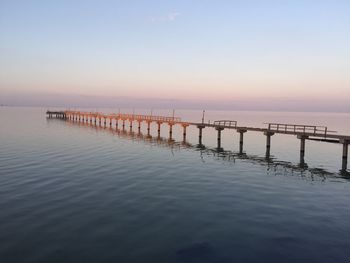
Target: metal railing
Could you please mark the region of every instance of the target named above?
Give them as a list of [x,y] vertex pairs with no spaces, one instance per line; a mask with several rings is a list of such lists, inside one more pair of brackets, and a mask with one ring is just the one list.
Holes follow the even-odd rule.
[[213,125],[223,127],[232,128],[236,128],[237,126],[237,121],[227,120],[217,120],[219,121],[214,121]]
[[327,127],[326,126],[322,126],[302,125],[293,124],[273,123],[264,123],[268,125],[268,130],[273,131],[284,133],[289,133],[291,132],[296,134],[300,134],[300,133],[304,134],[323,135],[326,137],[328,132],[335,132],[333,131],[329,131]]
[[130,120],[145,121],[156,121],[163,122],[176,123],[181,122],[181,118],[177,117],[157,116],[148,115],[130,114],[124,114],[120,113],[116,114],[105,114],[97,112],[90,112],[70,111],[66,111],[66,114],[76,115],[87,116],[98,118],[106,118]]

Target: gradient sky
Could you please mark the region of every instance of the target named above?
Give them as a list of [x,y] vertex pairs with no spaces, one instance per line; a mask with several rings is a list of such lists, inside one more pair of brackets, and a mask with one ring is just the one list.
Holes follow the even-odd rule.
[[232,0],[138,1],[131,0],[117,1],[63,1],[32,1],[0,0],[0,94],[48,94],[122,96],[145,98],[161,98],[215,100],[226,100],[270,98],[284,98],[308,100],[329,100],[336,104],[338,100],[350,100],[350,1],[330,0],[257,1],[249,0],[236,1]]

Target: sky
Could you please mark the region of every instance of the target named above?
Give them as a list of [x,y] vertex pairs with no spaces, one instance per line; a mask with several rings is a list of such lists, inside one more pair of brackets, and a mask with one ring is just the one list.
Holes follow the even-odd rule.
[[[82,96],[89,97],[89,103],[101,103],[102,98],[126,99],[130,103],[143,100],[150,104],[168,100],[205,105],[219,106],[240,103],[246,108],[257,109],[255,105],[274,105],[273,109],[283,109],[284,103],[307,109],[315,105],[315,110],[350,111],[350,55],[350,1],[346,0],[264,0],[212,0],[158,1],[148,0],[80,1],[76,0],[64,1],[0,0],[0,104],[38,104],[50,101],[54,104],[67,103],[67,98],[76,98],[77,105],[82,102]],[[70,104],[76,103],[69,99]]]

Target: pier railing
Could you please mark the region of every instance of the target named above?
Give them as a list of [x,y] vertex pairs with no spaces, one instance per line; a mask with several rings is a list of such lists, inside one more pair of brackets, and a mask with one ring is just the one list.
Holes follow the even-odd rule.
[[166,122],[171,123],[180,123],[182,118],[176,117],[154,116],[150,115],[130,114],[117,113],[115,114],[105,114],[98,112],[90,112],[70,111],[66,111],[67,114],[79,115],[96,117],[99,118],[113,118],[129,120],[146,121]]
[[231,128],[236,128],[237,126],[237,121],[227,120],[217,120],[219,121],[214,121],[213,125],[216,126]]
[[[264,124],[268,124],[268,130],[283,133],[283,132],[287,133],[292,132],[296,134],[299,133],[307,134],[322,135],[327,136],[328,129],[326,126],[321,126],[301,125],[292,124],[274,123],[266,123]],[[332,131],[331,132],[335,132],[333,131]]]

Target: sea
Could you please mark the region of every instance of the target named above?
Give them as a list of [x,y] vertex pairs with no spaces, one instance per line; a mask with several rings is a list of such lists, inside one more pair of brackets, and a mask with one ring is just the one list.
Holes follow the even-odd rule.
[[[97,125],[46,117],[46,108],[24,107],[0,107],[0,263],[23,262],[113,262],[124,263],[143,262],[158,263],[196,262],[200,263],[247,262],[336,262],[350,262],[350,176],[341,172],[342,144],[306,140],[305,163],[300,163],[300,141],[294,135],[276,134],[271,137],[271,157],[265,159],[266,137],[262,133],[249,131],[244,134],[244,152],[239,154],[239,134],[234,130],[225,129],[222,133],[221,149],[217,149],[217,130],[208,127],[203,130],[203,143],[199,145],[198,130],[195,126],[188,127],[185,141],[182,135],[182,127],[175,124],[172,139],[169,138],[169,127],[163,123],[159,137],[154,123],[149,136],[144,122],[139,133],[136,124],[121,131],[121,126]],[[237,120],[238,126],[265,127],[270,122],[327,126],[329,131],[350,136],[350,113],[336,113],[228,111],[205,111],[204,121]],[[202,110],[153,110],[151,115],[176,116],[185,121],[202,122]],[[120,109],[124,113],[151,114],[147,109]],[[100,109],[99,112],[118,112],[118,109]],[[97,109],[78,109],[84,111],[94,111]],[[58,107],[49,110],[63,110]]]

